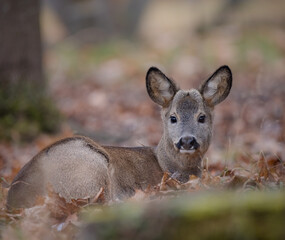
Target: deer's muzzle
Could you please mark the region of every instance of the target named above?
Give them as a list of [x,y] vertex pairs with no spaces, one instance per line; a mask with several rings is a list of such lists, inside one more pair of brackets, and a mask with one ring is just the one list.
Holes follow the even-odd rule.
[[180,150],[181,153],[185,153],[190,152],[188,153],[195,152],[200,146],[195,137],[193,136],[186,136],[184,137],[183,137],[175,144],[178,150]]

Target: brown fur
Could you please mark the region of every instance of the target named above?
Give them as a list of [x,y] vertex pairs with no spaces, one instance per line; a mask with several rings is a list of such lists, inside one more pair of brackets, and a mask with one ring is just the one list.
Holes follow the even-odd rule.
[[146,77],[146,85],[150,98],[162,107],[161,114],[164,130],[161,140],[156,148],[146,147],[130,148],[101,146],[87,137],[79,136],[64,139],[53,144],[44,149],[22,168],[13,181],[8,194],[7,207],[29,207],[33,205],[37,197],[47,193],[47,186],[51,185],[54,191],[67,200],[82,198],[94,197],[103,186],[106,198],[114,200],[127,198],[133,195],[136,189],[143,190],[158,183],[164,172],[169,172],[175,178],[181,181],[187,181],[190,174],[201,175],[201,161],[210,144],[212,132],[212,111],[215,105],[224,100],[228,95],[231,88],[232,78],[230,70],[226,65],[216,71],[208,80],[203,83],[199,91],[194,89],[188,90],[179,90],[175,83],[164,75],[158,68],[150,68]]

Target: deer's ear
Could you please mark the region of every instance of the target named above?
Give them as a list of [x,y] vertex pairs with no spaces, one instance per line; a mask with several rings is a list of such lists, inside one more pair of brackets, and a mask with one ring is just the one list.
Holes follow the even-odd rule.
[[169,105],[177,91],[179,90],[175,83],[163,74],[158,68],[152,67],[148,70],[146,77],[146,87],[149,95],[152,100],[163,107],[165,107],[169,106]]
[[204,82],[200,88],[200,92],[205,100],[210,106],[214,106],[223,101],[228,95],[230,91],[232,84],[232,74],[230,68],[227,66],[223,66],[218,69],[215,72],[209,79]]

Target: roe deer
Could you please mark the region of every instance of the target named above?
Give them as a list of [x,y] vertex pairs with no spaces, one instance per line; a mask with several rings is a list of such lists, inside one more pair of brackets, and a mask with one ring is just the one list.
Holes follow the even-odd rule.
[[101,146],[89,138],[81,136],[76,136],[59,141],[44,149],[22,168],[11,184],[8,194],[7,207],[29,207],[33,205],[38,195],[45,195],[47,191],[46,185],[50,184],[53,190],[68,201],[72,199],[94,197],[103,186],[106,199],[124,199],[133,195],[136,189],[143,190],[160,182],[164,172],[169,172],[175,178],[183,182],[187,181],[191,174],[201,176],[201,161],[209,146],[212,134],[213,108],[227,97],[230,91],[232,83],[232,77],[231,70],[226,66],[222,66],[207,80],[203,83],[199,89],[179,90],[175,82],[171,80],[158,69],[153,67],[148,70],[146,77],[146,88],[151,99],[161,106],[161,115],[163,123],[163,135],[157,147],[141,147],[133,148]]

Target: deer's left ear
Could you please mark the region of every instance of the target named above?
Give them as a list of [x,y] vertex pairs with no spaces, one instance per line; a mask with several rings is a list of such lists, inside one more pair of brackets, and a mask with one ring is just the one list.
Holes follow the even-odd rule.
[[230,91],[232,84],[232,74],[230,68],[227,66],[223,66],[216,70],[215,72],[209,79],[204,82],[200,88],[200,92],[205,100],[210,106],[214,106],[223,101],[228,95]]
[[176,93],[179,89],[176,85],[175,82],[170,79],[157,68],[153,67],[151,67],[148,71],[146,77],[146,87],[149,95],[152,100],[163,107],[168,107],[173,99]]

